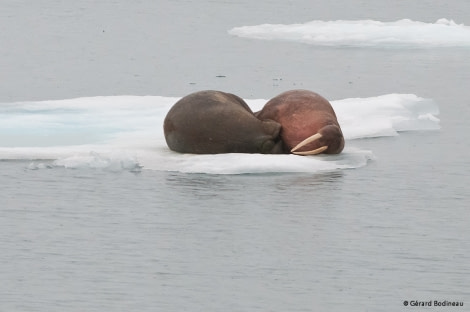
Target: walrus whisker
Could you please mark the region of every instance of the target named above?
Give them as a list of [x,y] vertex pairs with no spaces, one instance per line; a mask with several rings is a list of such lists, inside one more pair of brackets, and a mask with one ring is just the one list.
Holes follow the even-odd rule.
[[329,147],[327,146],[323,146],[319,148],[314,150],[302,152],[293,152],[293,154],[298,155],[303,155],[301,156],[310,155],[314,155],[319,154],[324,151]]
[[293,148],[292,147],[291,152],[293,152],[298,149],[306,145],[307,144],[312,142],[322,137],[322,134],[318,133],[315,134],[307,138],[298,144]]

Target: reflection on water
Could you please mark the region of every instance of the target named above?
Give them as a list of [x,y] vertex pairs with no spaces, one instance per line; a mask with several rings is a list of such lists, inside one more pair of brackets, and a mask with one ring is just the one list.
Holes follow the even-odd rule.
[[344,175],[342,170],[312,174],[252,174],[230,175],[194,174],[176,173],[178,172],[165,173],[166,184],[180,202],[184,199],[191,200],[209,200],[219,201],[218,205],[224,205],[224,201],[230,201],[249,206],[255,205],[259,202],[264,202],[264,205],[284,203],[287,207],[298,202],[305,202],[309,198],[317,196],[317,200],[330,196],[332,192],[339,191],[341,187],[341,180]]

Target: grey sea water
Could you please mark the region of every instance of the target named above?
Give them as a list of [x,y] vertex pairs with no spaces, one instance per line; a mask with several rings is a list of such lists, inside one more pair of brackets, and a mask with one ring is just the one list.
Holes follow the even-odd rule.
[[[390,21],[406,18],[430,23],[444,17],[470,26],[470,3],[466,1],[259,1],[42,1],[1,1],[0,22],[0,102],[58,99],[100,95],[147,95],[180,96],[201,89],[220,89],[248,98],[269,98],[287,89],[304,88],[315,90],[331,100],[396,93],[411,93],[434,100],[440,107],[441,130],[403,133],[395,137],[355,140],[353,144],[376,155],[365,167],[314,174],[256,174],[234,175],[188,174],[175,172],[53,168],[31,171],[30,161],[0,161],[0,311],[376,311],[441,310],[467,311],[470,305],[469,180],[470,61],[468,48],[404,49],[317,47],[304,44],[244,39],[231,36],[226,32],[233,27],[269,23],[300,23],[312,20],[363,19]],[[464,307],[405,307],[404,301],[463,301]]]

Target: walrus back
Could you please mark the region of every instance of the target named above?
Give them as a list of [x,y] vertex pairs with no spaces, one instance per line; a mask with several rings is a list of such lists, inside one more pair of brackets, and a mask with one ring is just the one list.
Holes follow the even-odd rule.
[[174,104],[168,113],[164,121],[164,132],[166,141],[169,148],[174,151],[184,153],[208,154],[223,153],[257,153],[270,152],[275,149],[275,140],[278,136],[280,125],[272,121],[268,122],[258,120],[244,100],[233,94],[210,90],[197,92],[184,97]]

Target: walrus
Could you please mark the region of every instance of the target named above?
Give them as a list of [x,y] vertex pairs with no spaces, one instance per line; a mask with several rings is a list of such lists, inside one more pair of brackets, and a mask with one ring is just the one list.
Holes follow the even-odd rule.
[[256,153],[275,154],[283,152],[282,145],[279,135],[281,127],[279,123],[271,120],[261,120],[257,118],[243,99],[233,94],[212,90],[204,90],[187,95],[176,102],[166,115],[164,122],[164,131],[165,139],[169,148],[174,151],[183,153],[204,154],[233,153]]
[[313,155],[322,153],[331,154],[339,154],[343,149],[345,144],[343,135],[335,113],[330,103],[325,98],[314,92],[307,90],[292,90],[280,94],[267,102],[261,111],[254,114],[260,119],[268,119],[276,121],[280,123],[282,127],[280,135],[286,152],[291,152],[298,155]]

